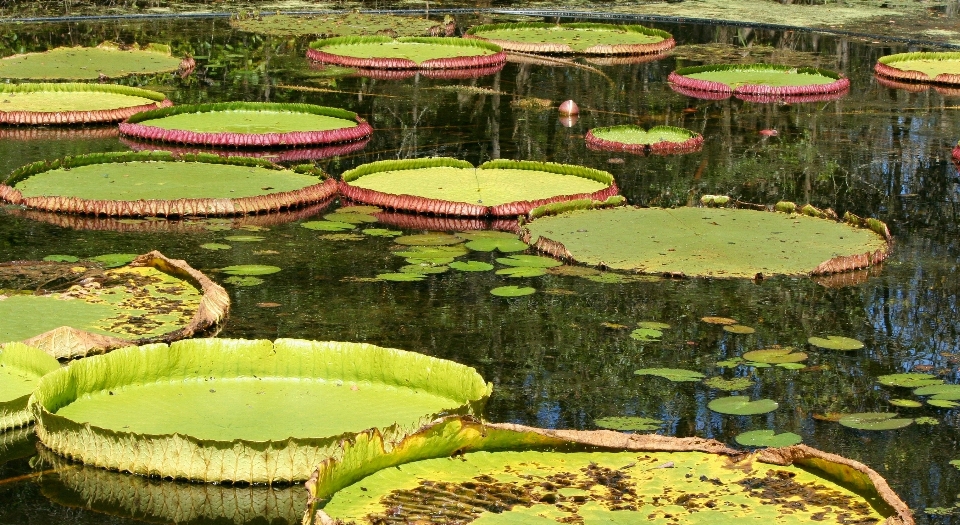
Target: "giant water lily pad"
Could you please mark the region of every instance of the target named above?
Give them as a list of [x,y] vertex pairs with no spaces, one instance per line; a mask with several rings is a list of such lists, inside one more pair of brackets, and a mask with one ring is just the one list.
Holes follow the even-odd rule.
[[344,36],[361,36],[387,34],[394,36],[451,36],[456,24],[451,20],[443,22],[411,16],[401,16],[386,14],[349,12],[340,14],[296,15],[272,15],[242,16],[230,20],[231,27],[249,32],[279,36],[320,36],[326,38]]
[[395,440],[446,413],[478,414],[491,390],[473,368],[415,353],[364,344],[291,340],[264,341],[200,339],[165,345],[131,347],[75,363],[42,379],[34,394],[39,438],[51,450],[91,465],[136,473],[201,481],[290,482],[308,478],[310,467],[330,455],[335,444],[365,429],[376,428]]
[[523,161],[497,160],[487,162],[476,168],[466,161],[440,157],[434,158],[373,162],[343,173],[342,193],[349,199],[394,209],[442,215],[483,217],[494,216],[515,216],[527,213],[535,207],[543,204],[587,198],[604,199],[617,193],[617,188],[610,173],[580,166]]
[[682,369],[660,368],[637,369],[634,373],[641,376],[647,375],[651,375],[663,378],[675,382],[699,381],[704,378],[703,374],[698,372]]
[[332,179],[322,180],[322,173],[312,169],[303,172],[286,169],[265,161],[239,157],[223,158],[210,155],[186,155],[176,157],[164,152],[151,151],[94,154],[69,157],[51,162],[41,161],[18,168],[0,186],[0,200],[46,211],[130,217],[152,216],[239,215],[293,208],[326,200],[336,193],[336,182]]
[[97,84],[57,83],[0,85],[0,124],[32,125],[65,124],[83,124],[104,123],[121,121],[139,112],[171,105],[163,93],[133,87]]
[[735,209],[685,207],[672,209],[623,207],[610,209],[573,211],[539,218],[525,225],[529,241],[536,247],[553,255],[568,257],[589,265],[603,265],[616,270],[721,277],[754,277],[758,275],[805,275],[836,272],[877,263],[885,258],[888,248],[887,241],[872,231],[829,220],[794,214]]
[[684,94],[702,98],[722,98],[732,94],[744,99],[761,102],[778,100],[787,97],[796,97],[796,101],[827,99],[841,96],[849,90],[849,81],[841,74],[821,69],[805,67],[797,68],[790,66],[767,64],[723,64],[681,68],[671,73],[668,77],[671,87]]
[[16,427],[24,426],[33,421],[33,415],[27,408],[27,402],[34,389],[43,375],[59,368],[57,360],[41,350],[18,343],[8,343],[0,347],[0,433]]
[[491,43],[461,39],[418,37],[402,37],[394,39],[387,36],[334,37],[312,42],[307,52],[307,57],[321,63],[369,69],[402,70],[472,69],[492,73],[501,68],[506,61],[506,55],[500,47]]
[[709,409],[719,413],[730,415],[751,415],[764,414],[776,410],[779,405],[776,401],[765,399],[751,401],[749,396],[729,396],[712,400],[708,405]]
[[0,342],[21,341],[41,349],[58,358],[74,358],[123,346],[159,341],[170,341],[192,336],[216,325],[225,317],[230,299],[223,289],[182,261],[168,259],[158,252],[152,252],[139,257],[128,266],[91,273],[86,286],[74,286],[64,291],[37,295],[14,295],[0,299]]
[[902,428],[908,426],[913,423],[913,419],[897,418],[897,413],[855,413],[843,415],[838,421],[842,425],[853,429],[878,431],[883,430],[892,430]]
[[370,125],[355,113],[343,109],[307,104],[230,102],[226,103],[183,105],[138,113],[121,124],[119,129],[122,134],[149,140],[215,146],[244,146],[249,147],[300,146],[349,142],[364,139],[372,133]]
[[647,130],[637,125],[620,125],[616,126],[592,128],[587,132],[585,139],[587,146],[594,149],[621,151],[643,154],[649,152],[656,154],[681,153],[696,151],[702,147],[703,137],[699,134],[686,129],[670,126],[657,126]]
[[[493,424],[448,419],[388,447],[377,433],[363,433],[333,458],[320,464],[308,487],[310,501],[304,523],[378,523],[396,518],[397,522],[520,523],[597,523],[611,521],[622,523],[729,523],[765,520],[785,524],[845,520],[880,521],[890,515],[893,523],[909,518],[909,510],[878,475],[859,463],[799,445],[786,449],[766,449],[734,461],[726,456],[735,453],[716,441],[699,438],[676,438],[657,435],[534,429],[517,425]],[[807,465],[821,465],[816,471],[802,468]],[[859,493],[849,489],[851,479]]]
[[650,54],[663,52],[676,45],[670,33],[637,25],[622,25],[591,23],[572,23],[568,24],[534,23],[520,23],[491,24],[474,26],[467,31],[465,37],[486,40],[497,44],[509,51],[532,53],[564,54],[629,55]]
[[879,58],[874,70],[877,75],[902,81],[933,83],[951,85],[960,85],[960,52],[912,52],[885,56]]
[[87,47],[62,47],[43,52],[14,55],[0,59],[0,78],[43,80],[97,80],[103,78],[119,78],[134,75],[151,75],[159,73],[175,71],[182,68],[187,69],[188,63],[172,56],[168,47],[155,45],[139,50],[129,50],[123,51],[111,46]]

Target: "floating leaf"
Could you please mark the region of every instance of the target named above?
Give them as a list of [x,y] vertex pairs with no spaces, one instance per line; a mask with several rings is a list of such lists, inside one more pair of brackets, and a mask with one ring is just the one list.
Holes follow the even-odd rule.
[[778,408],[779,404],[775,401],[768,399],[761,399],[752,402],[748,396],[729,396],[715,399],[708,404],[709,409],[719,413],[730,415],[753,415],[762,414],[774,411]]
[[930,374],[918,373],[902,373],[898,374],[881,375],[876,379],[881,385],[913,388],[943,384],[943,381]]
[[349,206],[344,206],[337,210],[337,212],[344,213],[349,213],[362,214],[369,215],[382,212],[383,210],[377,206],[365,205],[353,205]]
[[768,368],[772,366],[771,364],[760,362],[745,362],[744,365],[749,366],[757,368]]
[[788,432],[777,434],[772,430],[755,430],[742,433],[736,436],[735,439],[740,445],[754,447],[783,447],[795,445],[802,442],[802,437],[796,434]]
[[862,342],[855,339],[839,336],[835,336],[831,335],[824,338],[816,337],[812,337],[808,339],[808,343],[814,346],[821,348],[834,350],[847,351],[857,350],[863,348],[864,344]]
[[300,226],[311,230],[322,231],[340,231],[354,229],[356,225],[344,222],[338,222],[323,220],[320,221],[312,221],[301,223]]
[[427,233],[429,234],[407,235],[398,237],[393,241],[398,244],[412,246],[443,246],[459,244],[465,240],[450,234],[438,233]]
[[322,240],[338,242],[343,241],[359,241],[365,239],[362,235],[350,233],[334,233],[330,234],[319,235],[318,239]]
[[377,222],[377,218],[366,214],[339,211],[325,215],[324,214],[324,219],[328,221],[352,224],[360,224]]
[[807,367],[801,363],[780,363],[775,366],[790,370],[799,370]]
[[914,420],[915,423],[919,425],[937,425],[941,423],[938,419],[931,417],[919,417]]
[[65,262],[70,263],[80,261],[79,257],[74,256],[70,255],[48,255],[41,260],[49,262]]
[[669,324],[661,322],[653,321],[642,321],[637,323],[637,327],[641,328],[660,330],[672,328]]
[[449,267],[455,270],[466,272],[479,272],[492,270],[495,265],[479,261],[456,261],[449,264]]
[[126,265],[131,262],[139,256],[139,254],[134,254],[117,253],[113,254],[108,254],[92,257],[91,260],[101,263],[107,268],[114,268]]
[[913,423],[913,419],[896,418],[897,413],[861,413],[847,414],[841,417],[838,421],[841,425],[851,428],[862,430],[890,430],[902,428],[908,426]]
[[930,385],[918,388],[912,392],[916,395],[925,396],[930,395],[934,396],[933,399],[940,400],[946,400],[955,401],[960,400],[960,385],[952,384],[940,384],[938,385]]
[[513,267],[521,267],[550,268],[563,265],[560,261],[547,257],[531,255],[513,255],[511,256],[495,259],[498,263]]
[[237,286],[246,287],[256,286],[261,284],[266,281],[257,277],[249,277],[232,276],[234,277],[229,277],[224,280],[225,283],[230,284]]
[[502,287],[497,287],[491,290],[490,293],[496,296],[505,297],[515,297],[529,295],[535,293],[536,289],[531,287],[501,286]]
[[927,401],[928,405],[939,408],[955,408],[960,406],[960,403],[956,402],[956,401],[935,399],[931,399]]
[[727,325],[723,326],[723,330],[730,333],[739,334],[751,334],[755,333],[755,329],[744,325],[735,324],[733,325]]
[[621,330],[630,328],[630,326],[617,323],[609,322],[601,322],[600,325],[605,328],[616,330]]
[[226,274],[240,276],[249,276],[268,275],[281,271],[281,267],[266,265],[235,265],[222,268],[221,271]]
[[632,331],[630,335],[631,338],[641,341],[659,341],[659,338],[663,335],[662,331],[650,328],[639,328]]
[[744,364],[744,360],[740,357],[734,357],[729,359],[716,362],[716,366],[723,367],[735,367],[739,365]]
[[600,275],[600,271],[589,267],[565,265],[553,267],[547,270],[549,274],[563,276],[584,277]]
[[661,420],[636,416],[613,416],[595,419],[594,423],[597,427],[606,429],[628,431],[647,431],[656,430],[663,425],[663,421]]
[[682,382],[699,381],[705,377],[702,373],[683,369],[660,368],[637,369],[634,373],[641,376],[647,375],[651,375],[663,378],[675,382]]
[[708,387],[726,391],[739,391],[753,386],[754,382],[751,378],[741,377],[727,380],[720,376],[716,376],[705,379],[703,382]]
[[383,273],[377,275],[377,278],[384,281],[405,282],[421,281],[426,277],[420,273]]
[[238,235],[234,236],[229,236],[224,239],[228,241],[239,242],[259,242],[264,240],[265,238],[261,236],[247,235]]
[[514,267],[502,269],[496,271],[496,275],[504,275],[512,278],[533,277],[538,277],[547,274],[543,268],[535,267]]
[[232,246],[227,244],[213,243],[207,243],[200,245],[200,248],[208,250],[214,250],[212,251],[221,250],[225,250],[232,249]]
[[618,284],[631,281],[631,276],[627,276],[619,274],[607,272],[604,272],[597,275],[589,275],[583,276],[585,279],[602,284]]
[[449,266],[443,265],[415,264],[411,264],[403,267],[398,270],[402,273],[406,273],[423,274],[423,275],[444,273],[449,270]]
[[794,352],[794,348],[790,347],[785,347],[781,348],[775,348],[758,350],[747,352],[742,355],[743,359],[756,362],[773,364],[788,363],[798,363],[807,359],[807,354],[802,352]]
[[363,234],[376,237],[394,237],[403,235],[403,232],[399,231],[381,228],[368,228],[361,231]]
[[435,259],[446,261],[441,264],[445,264],[453,259],[468,254],[468,250],[462,246],[413,246],[402,250],[394,251],[393,255],[410,259],[428,260]]
[[709,324],[724,325],[736,325],[738,322],[735,320],[730,318],[709,316],[707,317],[702,317],[701,321]]
[[506,239],[500,239],[482,238],[469,241],[464,245],[468,248],[475,251],[488,252],[496,250],[504,253],[522,251],[530,246],[516,238]]
[[247,224],[249,225],[243,225],[239,226],[240,231],[241,230],[255,232],[269,231],[270,229],[266,227]]
[[917,408],[922,406],[923,404],[915,400],[894,398],[889,400],[889,403],[894,406],[906,408]]

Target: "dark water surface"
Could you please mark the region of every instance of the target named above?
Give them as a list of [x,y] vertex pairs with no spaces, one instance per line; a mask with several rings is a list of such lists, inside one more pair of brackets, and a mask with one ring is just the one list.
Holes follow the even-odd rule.
[[[194,76],[129,80],[163,91],[177,103],[233,100],[309,102],[344,107],[365,116],[377,130],[365,150],[318,163],[332,174],[372,160],[444,155],[479,163],[496,157],[586,164],[610,171],[632,204],[679,206],[693,204],[704,194],[725,194],[750,202],[794,201],[886,220],[896,239],[894,255],[880,269],[847,277],[848,287],[811,279],[723,280],[652,280],[606,284],[575,277],[548,276],[522,280],[539,293],[515,299],[494,298],[488,290],[518,281],[488,272],[436,274],[414,284],[362,281],[405,264],[390,253],[391,240],[330,241],[292,221],[257,233],[180,227],[127,233],[60,226],[7,207],[0,215],[0,260],[158,250],[219,278],[215,269],[235,264],[274,264],[284,269],[256,287],[227,286],[234,305],[221,337],[266,338],[289,337],[366,342],[411,350],[472,365],[495,386],[486,418],[546,427],[592,429],[594,418],[630,413],[665,420],[662,434],[710,437],[733,444],[733,436],[750,429],[798,432],[809,445],[857,459],[882,473],[923,522],[951,523],[950,516],[927,516],[924,508],[953,506],[960,491],[960,471],[947,463],[960,457],[957,440],[960,411],[928,407],[898,410],[906,417],[933,416],[939,423],[886,432],[860,432],[812,416],[829,412],[895,411],[888,399],[913,397],[909,390],[878,386],[876,376],[893,372],[932,371],[956,383],[960,330],[960,180],[949,154],[960,135],[960,99],[931,91],[915,94],[878,86],[870,71],[877,57],[907,48],[822,35],[707,26],[660,24],[683,44],[767,45],[782,50],[781,56],[844,72],[852,81],[851,93],[839,101],[788,105],[696,100],[672,92],[664,79],[677,65],[698,63],[673,57],[636,65],[565,67],[510,63],[497,75],[468,80],[331,78],[311,68],[303,54],[308,40],[263,37],[232,31],[224,19],[0,26],[0,56],[69,44],[94,45],[104,40],[169,43],[177,51],[199,57]],[[134,520],[165,523],[292,523],[298,521],[306,500],[301,487],[275,489],[177,484],[84,468],[37,456],[31,442],[9,434],[0,445],[0,523],[130,523]],[[684,126],[704,134],[703,152],[670,158],[588,151],[582,137],[589,127],[621,123]],[[38,131],[0,129],[0,173],[30,162],[70,154],[129,149],[110,129]],[[709,412],[707,402],[724,394],[698,383],[673,383],[632,373],[644,367],[683,367],[712,375],[751,377],[753,385],[741,394],[777,400],[781,408],[764,416],[734,417]],[[716,367],[716,361],[775,344],[800,347],[810,353],[809,370]],[[583,113],[573,128],[562,127],[555,111],[524,110],[510,104],[524,97],[577,101]],[[660,343],[642,343],[603,323],[631,325],[648,319],[672,324]],[[807,348],[808,336],[844,335],[865,341],[864,350],[842,353]],[[757,329],[754,335],[733,335],[698,320],[706,315],[729,316]],[[199,247],[239,233],[264,236],[265,240],[214,252]],[[493,261],[494,255],[474,253],[468,259]],[[770,128],[780,135],[764,139],[757,131]]]

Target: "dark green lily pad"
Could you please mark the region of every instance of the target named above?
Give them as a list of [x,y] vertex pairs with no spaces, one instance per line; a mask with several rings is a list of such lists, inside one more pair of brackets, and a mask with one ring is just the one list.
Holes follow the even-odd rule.
[[250,287],[259,285],[266,281],[257,277],[248,276],[244,277],[238,276],[232,276],[234,277],[229,277],[223,280],[225,283],[243,287]]
[[833,350],[846,351],[858,350],[864,347],[864,343],[855,339],[839,336],[830,335],[824,338],[818,337],[812,337],[808,339],[808,343],[814,346],[821,348]]
[[363,234],[376,237],[393,237],[402,236],[403,232],[399,231],[381,228],[368,228],[361,231]]
[[242,276],[251,276],[268,275],[282,271],[280,267],[267,265],[254,265],[235,265],[222,268],[221,271],[229,275]]
[[659,330],[651,328],[639,328],[632,331],[630,335],[631,338],[641,341],[659,341],[659,338],[663,336],[663,332]]
[[78,257],[71,255],[60,255],[56,254],[46,256],[41,260],[49,262],[64,262],[68,263],[77,262],[81,259]]
[[513,255],[507,257],[497,258],[496,261],[501,264],[514,267],[549,268],[561,266],[561,262],[548,257],[537,256],[533,255]]
[[860,413],[848,414],[841,417],[838,422],[842,425],[851,428],[862,430],[872,430],[876,431],[897,429],[906,427],[913,423],[913,419],[897,418],[897,413],[883,413],[875,412],[873,413]]
[[939,408],[955,408],[960,406],[960,403],[955,401],[947,400],[931,399],[927,401],[928,405]]
[[427,234],[409,235],[398,237],[394,240],[397,244],[413,246],[443,246],[459,244],[465,240],[450,234],[438,233],[429,233]]
[[878,376],[877,381],[881,384],[887,386],[893,386],[911,388],[915,388],[927,386],[943,384],[943,381],[930,374],[920,373],[902,373],[898,374],[893,374]]
[[420,281],[424,279],[425,275],[421,273],[403,273],[400,272],[396,273],[386,273],[378,274],[377,278],[384,281],[403,282],[407,282]]
[[757,350],[744,353],[742,357],[746,360],[756,362],[772,364],[791,363],[800,363],[808,358],[807,354],[802,352],[794,352],[794,348],[790,347],[784,347],[782,348],[776,348]]
[[377,218],[367,214],[340,211],[324,215],[324,219],[328,221],[352,224],[372,223],[377,222]]
[[703,382],[708,387],[726,391],[739,391],[753,386],[754,382],[752,379],[744,377],[739,377],[729,380],[719,376],[706,378]]
[[536,289],[531,287],[501,286],[502,287],[497,287],[491,290],[490,293],[496,296],[505,297],[516,297],[528,295],[535,293]]
[[546,275],[544,268],[534,267],[513,267],[495,271],[497,275],[504,275],[512,278],[535,277]]
[[114,268],[126,265],[131,262],[139,256],[139,254],[131,254],[118,253],[114,254],[108,254],[92,257],[91,260],[101,263],[107,268]]
[[904,408],[916,408],[920,407],[924,404],[916,400],[895,398],[889,400],[889,403],[894,406]]
[[723,326],[723,330],[730,333],[739,334],[751,334],[755,333],[755,329],[744,325],[735,324],[733,325],[727,325]]
[[637,327],[641,328],[660,330],[672,328],[669,324],[661,322],[653,321],[642,321],[637,323]]
[[802,442],[802,437],[796,434],[788,432],[777,434],[772,430],[755,430],[742,433],[736,436],[735,439],[740,445],[752,447],[783,447],[795,445]]
[[339,222],[324,220],[320,221],[312,221],[301,223],[300,226],[308,229],[320,231],[340,231],[354,229],[356,225],[344,222]]
[[472,240],[466,243],[466,247],[474,251],[489,252],[496,250],[504,253],[522,251],[530,247],[518,239],[514,238],[510,239],[503,239],[481,238],[480,239]]
[[247,235],[237,235],[235,236],[231,236],[225,237],[225,240],[235,242],[262,242],[265,238],[261,236]]
[[455,270],[465,272],[480,272],[492,270],[495,267],[491,264],[479,261],[456,261],[449,264],[449,267]]
[[705,377],[702,373],[683,369],[660,368],[637,369],[634,373],[641,376],[647,375],[651,375],[663,378],[675,382],[686,382],[699,381]]
[[606,429],[626,431],[651,431],[659,429],[665,423],[661,420],[636,416],[613,416],[594,419],[594,423],[597,427]]
[[215,243],[207,243],[200,245],[200,248],[214,251],[221,250],[225,250],[232,249],[232,246],[227,244]]
[[777,402],[769,399],[762,399],[754,401],[750,400],[749,396],[729,396],[715,399],[708,404],[709,409],[722,414],[733,415],[755,415],[768,413],[777,409],[779,405]]

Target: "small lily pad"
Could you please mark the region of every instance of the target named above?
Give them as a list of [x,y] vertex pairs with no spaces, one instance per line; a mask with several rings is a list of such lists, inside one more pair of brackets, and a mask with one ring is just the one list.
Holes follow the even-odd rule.
[[370,215],[358,213],[338,211],[330,214],[324,215],[324,219],[328,221],[352,224],[360,224],[377,222],[377,218]]
[[669,324],[661,322],[653,321],[642,321],[637,323],[637,327],[641,328],[660,330],[672,328]]
[[838,422],[842,425],[851,428],[862,430],[873,430],[877,431],[903,428],[913,423],[913,419],[897,418],[897,413],[883,413],[876,412],[872,413],[861,413],[847,414],[841,417]]
[[497,287],[491,290],[490,293],[496,296],[505,297],[515,297],[529,295],[535,293],[536,289],[531,287],[501,286],[502,287]]
[[799,370],[807,367],[801,363],[780,363],[775,365],[779,368],[782,368],[790,370]]
[[772,430],[755,430],[742,433],[736,436],[735,439],[740,445],[752,447],[783,447],[795,445],[802,442],[802,437],[796,434],[788,432],[777,434]]
[[402,245],[415,246],[445,246],[463,243],[465,240],[450,234],[438,233],[429,233],[427,234],[407,235],[395,238],[394,242]]
[[739,377],[729,380],[719,376],[706,378],[703,382],[706,386],[720,390],[727,391],[739,391],[753,386],[754,382],[752,379],[744,377]]
[[513,267],[511,268],[506,268],[495,271],[497,275],[504,275],[512,278],[533,277],[538,277],[546,274],[544,268],[536,267]]
[[632,331],[630,335],[631,338],[641,341],[659,341],[659,339],[663,334],[663,332],[659,330],[650,328],[639,328]]
[[247,235],[238,235],[232,236],[225,237],[225,240],[235,242],[259,242],[264,240],[265,238],[261,236]]
[[513,255],[511,256],[495,259],[498,263],[514,267],[524,267],[547,268],[557,267],[563,265],[560,261],[547,257],[531,255]]
[[755,329],[744,325],[735,324],[733,325],[727,325],[723,326],[723,330],[730,333],[739,334],[751,334],[755,333]]
[[941,423],[938,419],[931,417],[919,417],[913,421],[918,425],[937,425]]
[[138,257],[139,254],[131,254],[117,253],[115,254],[108,254],[92,257],[91,260],[101,263],[107,268],[115,268],[126,265]]
[[735,325],[739,322],[730,318],[710,316],[701,318],[701,321],[709,324],[724,325]]
[[675,382],[680,382],[699,381],[705,377],[702,373],[683,369],[660,368],[637,369],[634,373],[641,376],[646,375],[651,375],[663,378]]
[[403,232],[399,231],[381,228],[368,228],[361,231],[365,235],[377,237],[391,237],[402,236]]
[[230,284],[237,286],[246,287],[256,286],[262,284],[265,280],[255,277],[248,276],[246,277],[234,276],[234,277],[225,278],[224,282]]
[[384,281],[401,282],[409,282],[420,281],[424,279],[425,275],[421,273],[404,273],[399,272],[395,273],[386,273],[378,274],[377,278]]
[[794,348],[790,347],[785,347],[781,348],[776,348],[757,350],[744,353],[742,357],[746,360],[750,361],[773,364],[788,363],[798,363],[808,359],[808,354],[801,352],[794,352]]
[[49,262],[64,262],[68,263],[77,262],[81,259],[78,257],[70,255],[63,255],[56,254],[46,256],[41,260]]
[[495,267],[491,264],[479,261],[456,261],[449,264],[449,267],[455,270],[465,272],[479,272],[492,270]]
[[918,388],[913,391],[915,395],[923,396],[932,395],[932,399],[941,400],[946,400],[955,401],[960,400],[960,385],[952,384],[941,384],[937,385],[929,385]]
[[943,384],[943,381],[930,374],[920,373],[901,373],[899,374],[892,374],[879,376],[877,380],[881,385],[912,388]]
[[495,250],[506,253],[526,250],[530,246],[516,238],[507,239],[481,238],[467,242],[465,246],[473,251],[490,252]]
[[232,249],[232,246],[227,244],[215,243],[207,243],[200,245],[200,248],[208,250],[212,250],[214,251],[221,250],[225,250]]
[[247,276],[268,275],[281,271],[281,267],[266,265],[235,265],[222,268],[221,271],[229,275],[242,276]]
[[824,338],[818,337],[812,337],[808,339],[808,343],[814,346],[821,348],[833,350],[846,351],[858,350],[864,347],[864,343],[855,339],[841,336],[835,336],[831,335]]
[[939,408],[955,408],[960,406],[960,403],[955,401],[947,400],[931,399],[927,401],[928,405]]
[[606,429],[626,431],[650,431],[659,429],[665,423],[661,420],[636,416],[613,416],[594,419],[594,423],[597,427]]
[[356,225],[348,223],[323,220],[318,221],[312,221],[301,223],[300,226],[309,229],[319,231],[340,231],[354,229]]
[[449,266],[443,265],[415,264],[409,264],[411,265],[403,266],[398,270],[402,273],[410,273],[426,275],[443,273],[449,270]]
[[749,396],[729,396],[716,399],[707,404],[709,409],[722,414],[733,415],[755,415],[768,413],[777,409],[779,405],[777,402],[769,399],[762,399],[754,401],[750,400]]
[[917,408],[923,405],[921,402],[915,400],[907,399],[894,398],[889,400],[889,403],[894,406],[906,408]]

